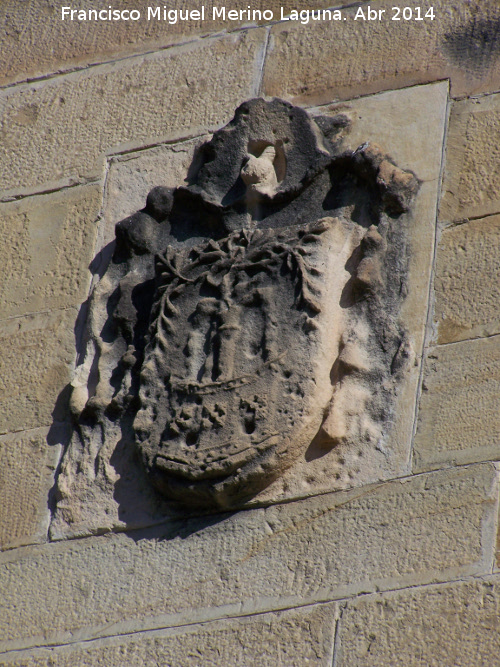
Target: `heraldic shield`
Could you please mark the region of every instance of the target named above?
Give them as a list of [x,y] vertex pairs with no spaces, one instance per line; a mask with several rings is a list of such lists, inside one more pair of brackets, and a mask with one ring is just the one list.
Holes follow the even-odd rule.
[[329,380],[325,356],[326,341],[321,340],[327,326],[323,324],[326,296],[322,287],[330,263],[335,259],[331,218],[303,225],[274,229],[247,229],[176,252],[171,247],[156,260],[157,282],[153,324],[141,377],[141,408],[134,423],[147,462],[158,485],[167,495],[185,497],[187,487],[198,494],[228,494],[236,484],[243,495],[251,495],[261,479],[268,483],[293,459],[295,450],[306,448],[320,427],[325,406],[322,402]]
[[[149,193],[145,209],[117,224],[115,252],[90,301],[89,336],[95,351],[85,389],[75,385],[73,404],[81,440],[105,439],[119,425],[121,436],[132,438],[153,486],[167,499],[188,506],[230,508],[247,501],[277,478],[313,443],[333,447],[339,441],[380,434],[390,421],[391,402],[397,387],[399,371],[408,356],[406,334],[397,317],[405,294],[407,267],[406,214],[419,184],[415,174],[401,170],[377,147],[368,143],[353,151],[342,151],[342,138],[350,123],[344,115],[310,117],[305,111],[280,100],[253,100],[238,107],[234,119],[200,147],[183,187],[156,187]],[[339,388],[356,385],[347,402]]]

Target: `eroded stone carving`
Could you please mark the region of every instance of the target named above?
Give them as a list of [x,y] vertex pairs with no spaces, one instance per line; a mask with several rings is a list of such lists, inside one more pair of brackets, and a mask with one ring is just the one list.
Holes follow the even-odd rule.
[[406,212],[419,185],[414,173],[402,171],[376,146],[367,144],[347,153],[341,151],[339,135],[347,123],[345,116],[311,118],[306,112],[278,99],[268,102],[258,99],[240,105],[232,122],[203,146],[188,186],[152,189],[143,210],[117,224],[115,253],[90,301],[87,351],[73,385],[72,408],[77,427],[59,479],[59,511],[64,512],[65,487],[75,475],[68,463],[84,451],[82,467],[92,465],[96,483],[112,485],[124,471],[117,472],[103,445],[133,441],[153,485],[165,498],[187,505],[230,507],[247,500],[276,479],[314,442],[316,447],[332,447],[340,441],[380,441],[390,425],[393,398],[410,353],[406,335],[397,318],[406,288],[407,260]]

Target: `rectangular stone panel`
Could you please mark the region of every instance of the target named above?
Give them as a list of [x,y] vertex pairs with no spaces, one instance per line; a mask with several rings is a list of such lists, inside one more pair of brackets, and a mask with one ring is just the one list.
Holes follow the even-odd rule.
[[439,472],[342,493],[329,494],[294,503],[172,523],[146,532],[125,533],[23,548],[0,555],[1,621],[1,647],[4,651],[114,635],[272,610],[339,598],[357,593],[411,585],[485,572],[492,567],[497,490],[497,472],[493,463]]
[[60,457],[61,450],[60,446],[49,446],[47,442],[47,429],[38,429],[0,437],[0,550],[42,541],[46,539],[50,516],[48,500],[49,492],[54,482],[54,473]]
[[482,579],[371,596],[348,603],[340,624],[336,667],[378,667],[384,665],[395,667],[415,667],[423,665],[437,667],[474,667],[497,664],[500,651],[500,618],[498,612],[500,601],[500,578],[496,576]]
[[435,319],[438,326],[438,343],[446,343],[471,338],[494,335],[500,333],[500,316],[498,308],[500,301],[500,214],[473,221],[444,230],[438,246],[435,285],[436,298],[435,307]]
[[283,665],[287,667],[310,665],[331,667],[337,609],[335,604],[325,604],[305,608],[215,622],[160,631],[107,639],[55,648],[8,654],[0,657],[2,664],[22,667],[72,667],[76,665],[115,667],[127,665],[167,665],[171,667],[205,667],[227,665],[239,665],[247,667],[269,665]]
[[[0,25],[5,26],[0,37],[0,49],[3,61],[0,84],[20,80],[91,63],[95,63],[130,54],[147,52],[216,32],[236,30],[244,25],[264,23],[264,18],[251,14],[249,19],[246,13],[248,3],[237,6],[226,6],[226,21],[218,16],[213,20],[213,6],[221,10],[222,4],[208,0],[199,5],[185,0],[177,0],[166,3],[153,3],[146,0],[123,0],[111,7],[123,11],[140,11],[141,19],[137,21],[129,20],[78,21],[75,14],[72,22],[67,15],[63,22],[61,8],[65,6],[75,9],[108,9],[109,3],[82,5],[67,3],[54,4],[51,0],[37,0],[28,4],[15,0],[4,0],[0,8]],[[281,6],[285,15],[297,5],[293,0],[259,0],[251,4],[251,11],[271,10],[275,20],[279,19]],[[301,9],[327,7],[331,4],[328,0],[301,0]],[[205,21],[193,18],[191,13],[189,20],[180,20],[181,12],[184,18],[187,11],[200,10],[203,4],[205,8]],[[245,11],[238,20],[228,20],[227,11],[235,8]],[[156,19],[157,13],[148,21],[148,6],[155,11],[159,6],[161,20]],[[171,12],[171,23],[163,18],[163,7]]]
[[266,33],[264,29],[233,34],[219,39],[199,41],[173,49],[104,65],[38,82],[11,87],[0,92],[0,126],[2,130],[0,149],[3,176],[0,180],[0,190],[4,195],[51,187],[58,184],[99,177],[103,173],[105,151],[118,146],[140,146],[173,134],[185,136],[198,128],[216,126],[229,119],[235,107],[243,100],[256,94]]
[[455,102],[451,110],[446,149],[446,165],[443,186],[443,193],[439,215],[441,221],[451,221],[484,216],[500,212],[500,95],[496,94]]
[[23,315],[31,312],[80,305],[87,297],[91,276],[88,266],[93,257],[98,216],[102,197],[100,185],[74,188],[52,194],[27,198],[17,202],[0,204],[0,224],[4,230],[3,243],[0,252],[0,318]]
[[62,419],[64,414],[65,395],[62,393],[70,379],[71,368],[75,359],[75,335],[73,331],[77,314],[76,309],[67,309],[6,320],[0,323],[0,433],[14,432],[51,424],[54,419]]
[[[410,363],[397,399],[391,431],[387,436],[382,447],[360,444],[359,448],[341,443],[313,458],[305,451],[283,477],[274,482],[249,503],[274,502],[357,486],[408,474],[411,463],[410,449],[414,425],[415,407],[428,304],[429,285],[434,248],[435,222],[443,137],[448,103],[448,83],[442,82],[398,91],[391,91],[346,102],[332,104],[309,110],[313,114],[334,115],[343,114],[351,120],[351,130],[345,133],[344,148],[353,151],[367,141],[378,144],[391,156],[401,168],[413,170],[422,182],[410,223],[410,269],[408,293],[403,303],[401,321],[409,334],[415,363]],[[206,135],[184,141],[172,142],[110,158],[105,190],[103,215],[104,229],[98,245],[105,245],[113,239],[116,222],[144,206],[148,191],[153,186],[163,184],[173,187],[184,184],[196,147],[205,140]],[[79,536],[101,530],[116,528],[137,527],[158,522],[158,508],[141,488],[140,496],[143,502],[133,506],[136,511],[141,503],[141,512],[134,511],[126,517],[118,502],[116,493],[112,496],[96,484],[93,474],[87,479],[82,474],[73,476],[64,505],[72,520],[66,521],[63,514],[58,514],[51,528],[52,535],[58,538]],[[128,489],[127,496],[140,495]]]
[[498,415],[500,396],[500,335],[490,338],[456,343],[435,348],[429,353],[426,363],[414,450],[414,468],[417,472],[447,465],[462,464],[477,461],[500,458],[500,421]]
[[[449,78],[453,96],[498,90],[500,79],[499,59],[500,43],[496,29],[500,9],[496,0],[476,0],[451,4],[445,0],[420,4],[422,21],[416,20],[415,4],[405,3],[413,9],[411,20],[404,20],[402,11],[398,20],[391,20],[396,14],[392,7],[404,8],[405,4],[382,0],[369,6],[378,14],[376,19],[368,20],[368,3],[343,10],[341,21],[310,21],[306,26],[296,22],[283,22],[273,27],[265,66],[263,90],[266,95],[276,95],[299,102],[310,100],[321,103],[333,98],[346,99],[380,90],[397,88]],[[430,7],[434,8],[435,20],[423,18]],[[365,19],[354,20],[360,6],[364,11]],[[379,21],[378,13],[386,10]]]

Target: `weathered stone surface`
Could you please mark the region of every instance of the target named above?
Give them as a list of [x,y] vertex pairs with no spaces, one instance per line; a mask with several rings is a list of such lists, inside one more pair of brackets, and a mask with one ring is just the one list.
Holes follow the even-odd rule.
[[3,170],[0,187],[4,194],[32,189],[101,176],[104,165],[104,151],[121,146],[142,146],[155,139],[199,133],[199,127],[213,127],[228,119],[233,109],[238,103],[256,92],[264,43],[266,38],[265,29],[235,33],[217,40],[204,40],[142,57],[133,58],[46,80],[5,89],[0,94],[0,135],[0,159]]
[[429,355],[426,362],[422,396],[420,402],[417,431],[414,450],[414,465],[416,471],[427,470],[445,465],[466,463],[500,458],[500,421],[498,417],[498,408],[500,397],[500,335],[486,339],[456,343],[435,348]]
[[115,226],[117,222],[131,215],[144,206],[145,196],[153,187],[160,186],[175,187],[186,184],[186,179],[196,150],[206,141],[210,140],[210,135],[204,135],[193,139],[165,144],[147,149],[115,156],[110,159],[107,173],[103,213],[104,231],[101,245],[105,246],[115,238]]
[[438,472],[348,492],[326,495],[283,505],[179,522],[153,530],[22,548],[0,555],[1,617],[1,650],[12,650],[53,642],[72,641],[208,620],[228,615],[240,615],[335,599],[354,593],[434,581],[491,571],[494,547],[497,491],[497,471],[492,463]]
[[500,333],[500,315],[497,307],[500,302],[500,216],[496,215],[479,220],[472,221],[443,231],[438,247],[435,283],[436,296],[435,317],[438,327],[437,343],[445,343]]
[[[411,334],[411,345],[416,354],[422,349],[433,246],[436,202],[442,140],[445,123],[448,87],[444,83],[385,93],[355,101],[312,110],[312,115],[348,116],[352,125],[349,133],[344,132],[344,147],[352,151],[369,140],[384,146],[405,168],[414,170],[424,181],[416,199],[414,216],[409,229],[411,248],[408,293],[402,307],[402,323]],[[366,446],[354,447],[341,441],[333,448],[313,447],[302,455],[283,476],[258,495],[255,502],[275,502],[285,498],[301,497],[334,489],[342,489],[408,473],[416,391],[419,375],[419,358],[411,367],[396,399],[392,429],[382,448]],[[108,434],[107,443],[97,454],[103,465],[97,466],[102,484],[96,478],[95,451],[83,467],[80,452],[70,465],[68,455],[60,480],[67,476],[68,483],[61,487],[62,494],[52,531],[54,537],[73,536],[115,527],[136,527],[157,522],[168,509],[146,494],[147,482],[140,474],[123,475],[133,454],[120,446],[113,457],[113,468],[108,465],[115,446]],[[125,206],[129,198],[142,204],[148,186],[158,184],[154,174],[179,174],[168,185],[181,185],[185,174],[178,171],[197,143],[198,139],[191,142],[161,146],[132,154],[113,158],[107,182],[105,214],[109,231],[114,206],[121,213],[129,213]],[[366,397],[354,396],[352,382],[345,382],[345,408],[363,404]],[[87,471],[88,479],[74,473],[77,469]]]
[[49,522],[48,494],[54,483],[54,472],[60,457],[61,447],[47,444],[47,429],[37,429],[0,438],[0,550],[42,541],[46,538]]
[[[398,319],[403,296],[407,291],[407,213],[420,186],[415,174],[399,169],[378,147],[341,152],[334,137],[346,123],[325,116],[316,122],[303,110],[281,101],[252,100],[238,107],[233,120],[201,148],[198,168],[184,187],[152,189],[144,209],[116,225],[116,248],[101,284],[95,290],[89,305],[89,336],[94,342],[92,358],[83,364],[98,370],[98,384],[79,414],[77,452],[108,446],[120,418],[119,440],[134,439],[152,483],[164,497],[187,506],[231,508],[255,496],[291,466],[319,434],[323,448],[331,448],[340,441],[359,448],[368,435],[375,449],[390,418],[394,399],[409,364],[410,342]],[[359,398],[358,412],[353,416],[352,393]],[[357,216],[352,216],[351,201],[357,201]]]
[[312,101],[320,103],[336,98],[350,98],[384,89],[396,88],[450,78],[453,96],[498,90],[500,79],[500,40],[497,29],[500,9],[496,0],[474,0],[451,5],[445,0],[425,4],[424,13],[432,5],[436,19],[414,20],[392,21],[394,1],[384,0],[376,3],[376,10],[386,9],[383,20],[354,20],[359,4],[342,12],[346,20],[338,21],[314,21],[306,25],[284,22],[273,27],[268,55],[266,59],[263,88],[264,94],[282,96],[295,102]]
[[443,194],[439,214],[441,221],[451,221],[474,217],[480,217],[500,212],[500,95],[496,94],[453,103],[451,112],[446,149],[446,166],[443,187]]
[[[235,7],[226,6],[226,21],[219,18],[213,19],[213,5],[221,9],[221,4],[210,0],[202,3],[205,8],[205,20],[178,20],[176,24],[163,19],[163,7],[184,17],[187,10],[202,9],[197,5],[181,0],[170,1],[168,5],[151,3],[147,0],[120,0],[120,4],[112,6],[121,10],[138,10],[142,14],[139,21],[124,20],[118,21],[79,21],[61,20],[61,6],[67,6],[76,9],[107,9],[109,5],[105,4],[88,6],[56,4],[51,0],[38,0],[29,2],[16,0],[3,0],[0,9],[0,24],[3,28],[0,38],[0,50],[2,54],[2,70],[0,76],[0,84],[97,62],[128,54],[147,52],[215,32],[238,29],[243,25],[264,23],[256,16],[256,20],[249,19],[245,13],[238,21],[228,19],[227,12]],[[280,7],[283,7],[284,15],[297,6],[294,0],[258,0],[251,5],[252,10],[273,10],[275,20],[280,19]],[[331,6],[329,0],[301,0],[301,9]],[[161,9],[161,21],[154,18],[148,21],[148,7]],[[236,8],[246,11],[248,4]]]
[[483,579],[404,591],[376,596],[371,596],[348,603],[340,622],[339,641],[336,666],[341,667],[378,667],[382,666],[401,667],[474,667],[496,664],[500,650],[500,619],[498,611],[500,604],[500,577],[487,577]]
[[422,187],[431,186],[434,193],[440,185],[430,182],[439,178],[441,167],[440,155],[442,151],[449,93],[449,82],[439,82],[431,84],[415,86],[402,90],[389,91],[363,97],[358,99],[336,102],[315,108],[322,113],[331,115],[344,114],[352,123],[344,135],[344,146],[354,150],[367,141],[375,142],[383,146],[403,169],[412,168],[423,182]]
[[88,667],[123,667],[127,665],[167,665],[173,667],[218,667],[222,665],[252,667],[272,666],[301,667],[308,665],[331,667],[335,625],[337,613],[336,605],[331,603],[299,609],[166,630],[72,645],[51,650],[45,649],[0,656],[1,663],[26,667],[58,667],[80,665]]
[[75,356],[75,338],[73,330],[77,314],[76,309],[63,310],[11,319],[0,322],[0,433],[4,433],[28,429],[51,424],[53,415],[57,420],[62,418],[63,397],[57,397],[71,379],[71,370]]
[[96,232],[96,222],[100,209],[102,196],[100,186],[73,188],[54,194],[32,197],[13,203],[0,203],[0,224],[3,230],[3,241],[0,253],[0,318],[23,315],[31,312],[79,305],[87,297],[91,276],[88,266],[93,257]]

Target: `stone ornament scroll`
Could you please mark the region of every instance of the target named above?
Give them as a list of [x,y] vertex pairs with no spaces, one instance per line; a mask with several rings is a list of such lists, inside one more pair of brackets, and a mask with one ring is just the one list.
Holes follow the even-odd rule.
[[[206,510],[241,506],[279,478],[310,448],[330,450],[340,444],[376,448],[390,429],[396,391],[411,361],[411,348],[399,313],[407,291],[409,210],[420,183],[414,173],[400,169],[379,147],[368,142],[354,150],[342,150],[340,137],[349,122],[344,115],[314,117],[284,101],[255,99],[240,105],[233,120],[200,149],[186,185],[177,188],[155,187],[148,195],[145,208],[116,225],[116,245],[112,259],[90,298],[85,356],[75,378],[71,406],[75,429],[58,481],[58,512],[64,514],[70,487],[78,486],[78,475],[94,476],[97,484],[113,486],[119,476],[145,475],[155,494],[174,506]],[[120,451],[128,448],[136,453],[119,469]]]

